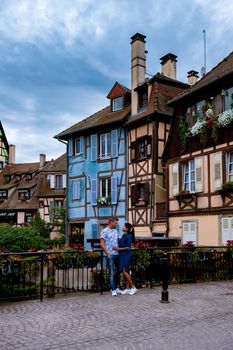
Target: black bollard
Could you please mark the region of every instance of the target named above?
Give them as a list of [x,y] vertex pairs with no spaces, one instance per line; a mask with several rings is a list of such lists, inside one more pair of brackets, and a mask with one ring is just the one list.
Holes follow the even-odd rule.
[[162,260],[162,291],[161,298],[160,302],[163,303],[169,303],[169,297],[168,286],[169,274],[168,261],[168,257],[167,253],[164,253]]

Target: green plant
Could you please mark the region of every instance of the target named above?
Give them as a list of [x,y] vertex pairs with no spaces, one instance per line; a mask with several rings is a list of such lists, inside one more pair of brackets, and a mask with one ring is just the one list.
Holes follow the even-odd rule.
[[179,136],[182,148],[184,150],[186,146],[187,142],[188,132],[189,130],[186,116],[180,116],[179,119]]
[[219,128],[217,124],[215,122],[212,126],[211,137],[213,140],[215,144],[218,140],[219,132]]
[[226,183],[222,184],[222,190],[233,190],[233,181],[227,181]]
[[202,146],[206,145],[207,141],[207,130],[206,126],[203,126],[200,131],[200,142]]

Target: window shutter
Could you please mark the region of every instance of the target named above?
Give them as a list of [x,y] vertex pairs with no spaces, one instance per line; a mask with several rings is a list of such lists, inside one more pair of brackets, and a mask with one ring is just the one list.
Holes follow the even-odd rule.
[[183,226],[182,224],[183,230],[183,243],[185,243],[187,241],[192,241],[196,242],[197,238],[196,234],[196,222],[183,222]]
[[203,192],[203,157],[199,157],[195,159],[195,172],[196,176],[195,187],[195,191],[198,192]]
[[50,175],[50,188],[53,189],[55,188],[55,176],[54,175]]
[[55,217],[54,206],[55,206],[53,201],[52,200],[49,204],[49,213],[50,219],[53,219]]
[[91,161],[96,161],[97,159],[97,135],[95,134],[93,135],[91,135]]
[[66,188],[66,174],[63,174],[63,188]]
[[217,95],[215,98],[214,105],[215,103],[215,115],[219,115],[223,110],[222,100],[222,96],[221,95]]
[[225,244],[227,240],[232,240],[233,238],[233,217],[225,217],[227,218],[222,218],[222,244]]
[[81,199],[81,181],[79,180],[74,180],[73,183],[73,200],[77,200]]
[[173,196],[174,196],[178,195],[179,191],[179,186],[178,169],[178,162],[173,164],[172,165],[172,192]]
[[114,158],[118,157],[118,136],[117,129],[115,129],[111,131],[111,154],[112,158]]
[[93,205],[97,205],[97,180],[95,179],[91,179],[91,204]]
[[68,142],[68,153],[69,157],[73,155],[73,139],[69,139]]
[[138,201],[137,194],[137,187],[136,185],[132,185],[131,188],[131,205],[134,206],[137,202]]
[[98,239],[98,225],[96,224],[92,224],[92,234],[91,232],[92,239]]
[[213,154],[213,158],[214,174],[214,178],[213,183],[215,191],[216,190],[221,189],[222,181],[222,152],[217,152]]
[[84,138],[82,135],[80,138],[80,153],[83,154],[84,152]]
[[117,204],[117,182],[118,178],[116,177],[112,177],[111,180],[111,204]]
[[131,142],[130,149],[131,162],[132,161],[134,161],[136,156],[135,151],[135,142]]
[[151,183],[147,182],[145,184],[145,195],[144,199],[146,204],[149,204],[150,192],[150,184]]

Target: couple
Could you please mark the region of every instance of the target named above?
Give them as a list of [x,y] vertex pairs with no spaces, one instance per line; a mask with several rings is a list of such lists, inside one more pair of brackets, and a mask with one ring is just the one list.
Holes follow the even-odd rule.
[[[106,254],[108,258],[109,264],[109,271],[110,285],[112,293],[112,296],[117,296],[117,294],[125,294],[134,295],[137,290],[132,281],[131,277],[129,273],[129,268],[131,257],[131,244],[134,240],[134,230],[132,225],[128,223],[125,223],[122,228],[123,234],[119,240],[119,234],[116,228],[118,224],[118,219],[114,218],[110,218],[107,227],[101,231],[101,247]],[[119,273],[123,273],[124,281],[125,279],[126,288],[125,290],[121,290],[117,288],[119,284]]]

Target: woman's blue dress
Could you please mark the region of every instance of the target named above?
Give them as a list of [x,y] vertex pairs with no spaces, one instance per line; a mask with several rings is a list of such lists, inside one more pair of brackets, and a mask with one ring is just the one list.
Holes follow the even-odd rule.
[[119,239],[118,246],[119,248],[123,248],[127,247],[130,249],[123,251],[119,251],[119,270],[120,272],[124,271],[129,272],[129,267],[131,259],[131,243],[132,241],[131,236],[128,232],[127,234],[123,234],[121,238]]

